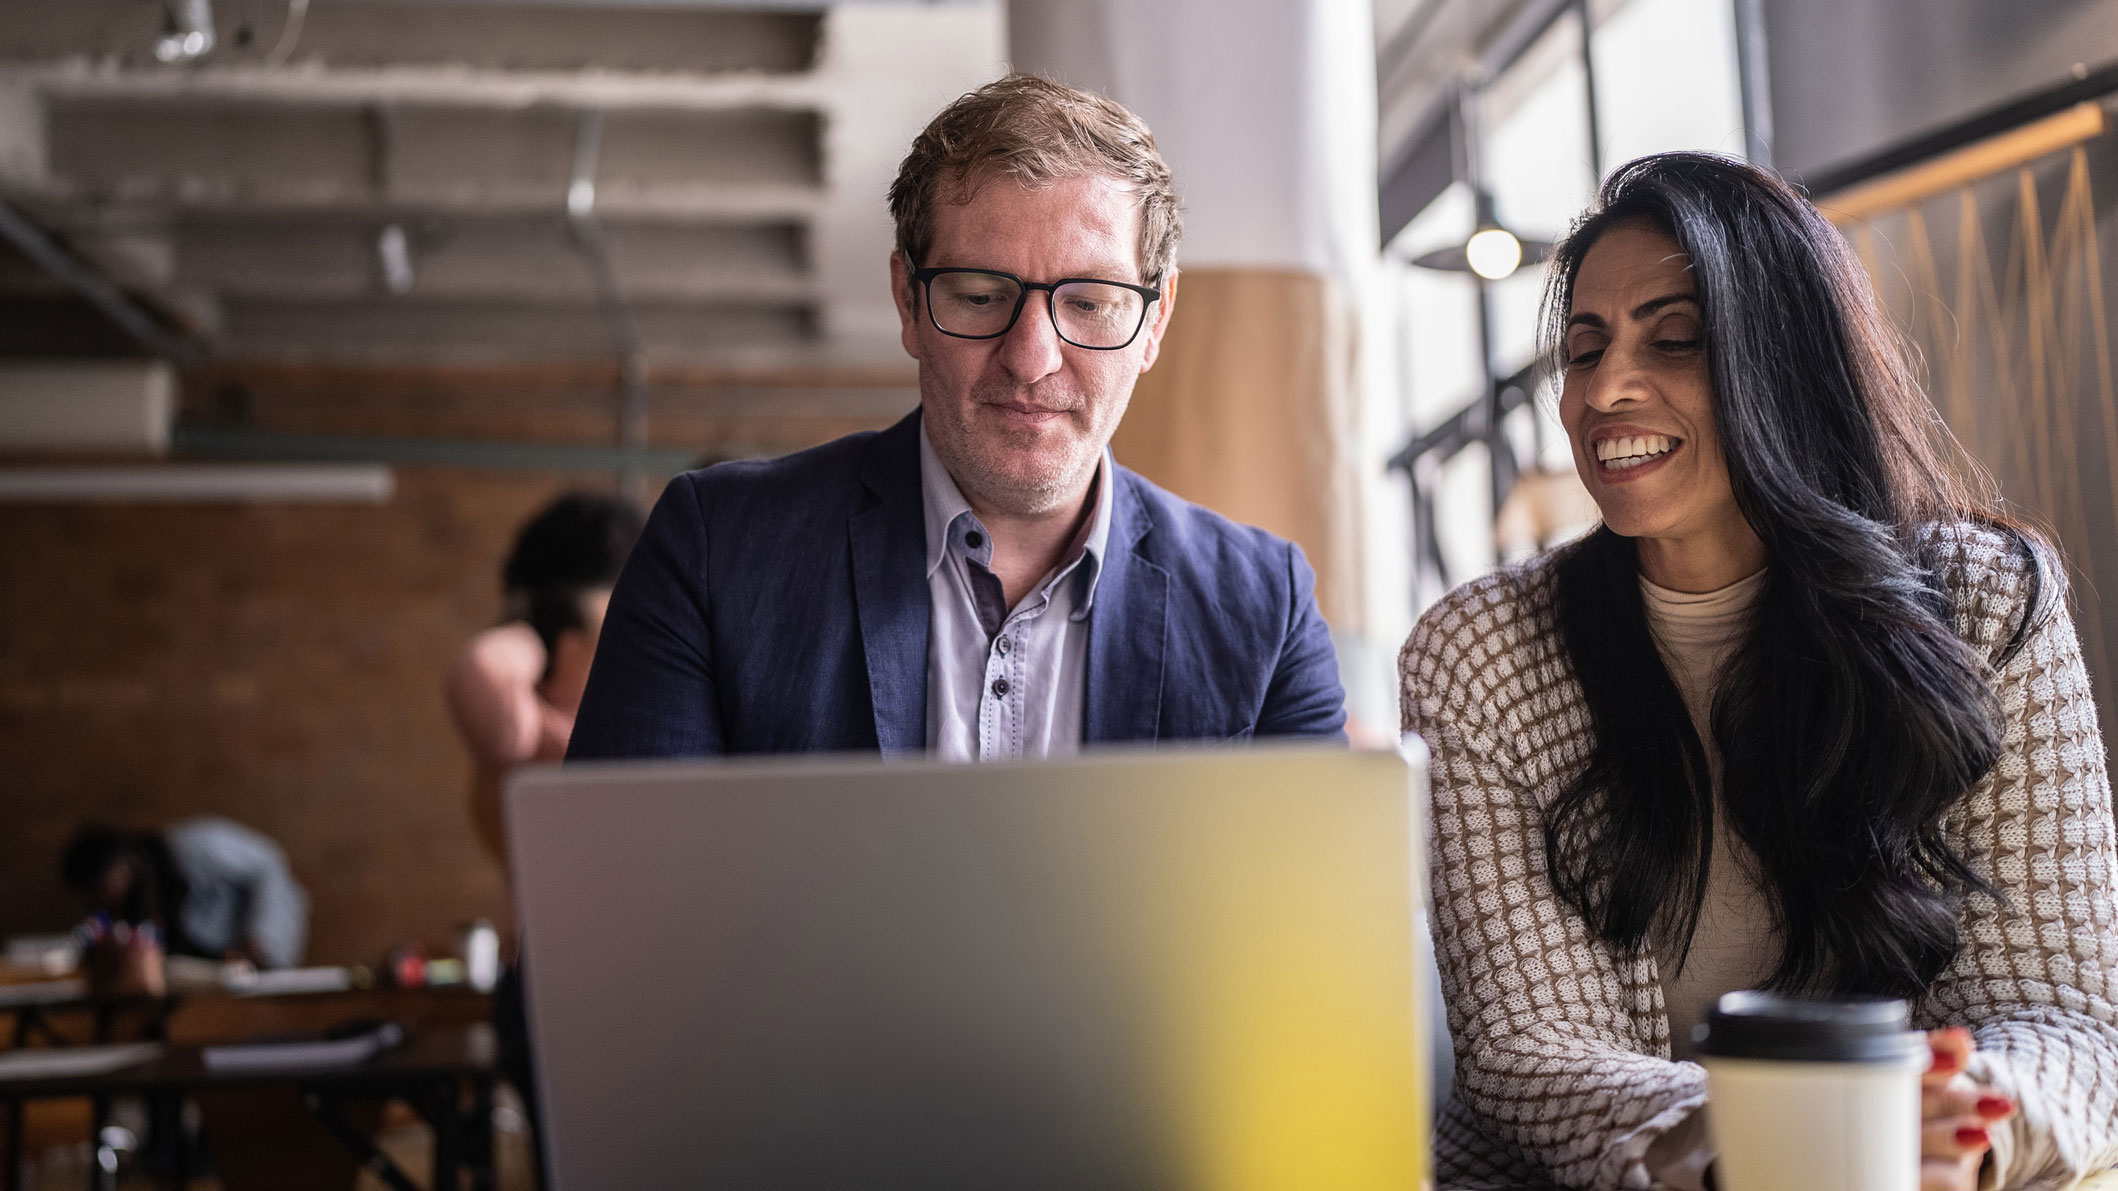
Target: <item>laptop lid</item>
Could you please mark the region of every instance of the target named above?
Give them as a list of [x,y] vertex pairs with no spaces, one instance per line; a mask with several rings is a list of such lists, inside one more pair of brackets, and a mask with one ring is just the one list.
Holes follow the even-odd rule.
[[560,1191],[643,1186],[806,1187],[1411,1188],[1425,1176],[1425,1064],[1414,950],[1424,775],[1398,754],[1304,747],[1103,752],[1066,760],[980,766],[845,758],[574,765],[521,772],[508,787],[508,818],[548,1157]]

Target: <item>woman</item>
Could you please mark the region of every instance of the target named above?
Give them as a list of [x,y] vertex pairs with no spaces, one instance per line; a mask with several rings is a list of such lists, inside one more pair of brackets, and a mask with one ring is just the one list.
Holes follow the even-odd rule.
[[489,854],[505,868],[507,856],[500,792],[509,771],[531,761],[558,761],[564,757],[613,584],[642,528],[643,518],[630,501],[589,493],[560,496],[523,527],[502,569],[507,620],[475,637],[452,664],[444,683],[451,715],[474,764],[469,803],[474,828]]
[[1400,659],[1406,724],[1432,746],[1434,920],[1459,1074],[1436,1144],[1445,1186],[1698,1187],[1711,1184],[1704,1072],[1688,1059],[1691,1025],[1716,994],[1745,986],[1841,997],[1906,996],[1935,1044],[1925,1097],[1922,1188],[2047,1187],[2118,1162],[2118,941],[2108,777],[2093,704],[2054,559],[1970,485],[1849,249],[1813,207],[1771,174],[1720,156],[1670,153],[1622,167],[1557,255],[1548,302],[1547,341],[1564,376],[1559,414],[1604,524],[1580,541],[1457,589],[1422,618]]
[[[501,570],[507,620],[475,637],[453,663],[444,682],[451,714],[474,763],[469,801],[474,828],[489,854],[506,869],[508,856],[500,790],[509,771],[527,762],[563,760],[612,588],[642,530],[643,517],[630,501],[591,493],[570,493],[557,498],[523,526]],[[493,1007],[503,1069],[523,1100],[530,1120],[539,1187],[550,1187],[519,968],[509,968],[496,991]]]

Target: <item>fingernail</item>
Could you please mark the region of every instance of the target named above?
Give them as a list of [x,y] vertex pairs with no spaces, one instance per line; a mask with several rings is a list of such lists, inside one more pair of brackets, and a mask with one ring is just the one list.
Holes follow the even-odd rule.
[[1987,1095],[1979,1098],[1976,1105],[1977,1112],[1982,1116],[1993,1118],[2005,1117],[2012,1112],[2013,1106],[2009,1098],[1999,1095]]
[[1990,1138],[1986,1129],[1981,1127],[1962,1127],[1957,1130],[1955,1136],[1957,1143],[1961,1146],[1972,1149],[1984,1149],[1990,1147]]
[[1953,1052],[1942,1052],[1938,1051],[1933,1054],[1930,1070],[1937,1072],[1953,1072],[1961,1066],[1961,1059]]

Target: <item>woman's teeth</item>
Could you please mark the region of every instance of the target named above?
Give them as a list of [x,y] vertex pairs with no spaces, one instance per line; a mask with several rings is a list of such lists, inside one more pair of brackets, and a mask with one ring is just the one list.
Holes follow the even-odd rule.
[[1673,450],[1680,440],[1664,435],[1639,435],[1604,439],[1596,443],[1594,449],[1600,465],[1607,470],[1624,470],[1639,466]]

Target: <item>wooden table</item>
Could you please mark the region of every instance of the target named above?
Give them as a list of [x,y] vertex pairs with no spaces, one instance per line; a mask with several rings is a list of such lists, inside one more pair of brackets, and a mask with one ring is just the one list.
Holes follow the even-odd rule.
[[255,988],[178,987],[160,998],[136,997],[113,1001],[93,998],[81,979],[55,978],[0,987],[0,1049],[37,1042],[64,1045],[140,1038],[199,1043],[241,1040],[256,1036],[326,1028],[354,1017],[382,1017],[410,1027],[432,1024],[466,1025],[491,1019],[491,995],[458,985],[427,988],[343,988],[278,991],[268,985]]
[[[347,989],[312,991],[181,989],[164,998],[109,1002],[90,999],[80,983],[46,979],[35,985],[0,986],[0,1051],[29,1042],[59,1046],[145,1040],[195,1047],[271,1036],[321,1032],[357,1018],[395,1021],[415,1036],[490,1022],[492,997],[465,987]],[[339,1143],[350,1145],[364,1162],[367,1156],[337,1127],[349,1123],[341,1113],[333,1123],[304,1108],[292,1090],[275,1092],[269,1086],[244,1093],[220,1085],[200,1098],[209,1132],[240,1150],[245,1171],[241,1186],[283,1186],[295,1171],[305,1171],[317,1186],[323,1174],[314,1165],[319,1154],[337,1164],[350,1187],[355,1167],[338,1153]],[[189,1093],[179,1081],[147,1095],[156,1155],[164,1166],[185,1161],[183,1101]],[[112,1095],[123,1094],[94,1087],[79,1096],[85,1102],[79,1124],[63,1118],[45,1121],[44,1133],[56,1127],[69,1137],[85,1132],[99,1146]],[[20,1110],[7,1111],[9,1136],[21,1139]],[[20,1146],[9,1148],[9,1170],[19,1165]],[[97,1153],[93,1171],[117,1155]],[[0,1189],[12,1185],[0,1169]],[[367,1124],[372,1127],[378,1112],[369,1110]]]
[[[0,1103],[7,1111],[9,1137],[0,1182],[9,1191],[21,1186],[21,1105],[32,1100],[130,1095],[166,1098],[239,1087],[290,1086],[300,1089],[308,1109],[395,1191],[420,1190],[363,1132],[349,1123],[340,1108],[343,1101],[399,1100],[411,1106],[435,1130],[433,1188],[457,1186],[458,1171],[467,1170],[477,1191],[493,1187],[492,1101],[498,1050],[490,1024],[479,1025],[422,1029],[411,1034],[404,1043],[360,1064],[265,1070],[219,1070],[207,1067],[201,1046],[167,1044],[149,1060],[108,1073],[0,1079]],[[178,1171],[172,1185],[182,1187],[183,1175]]]

